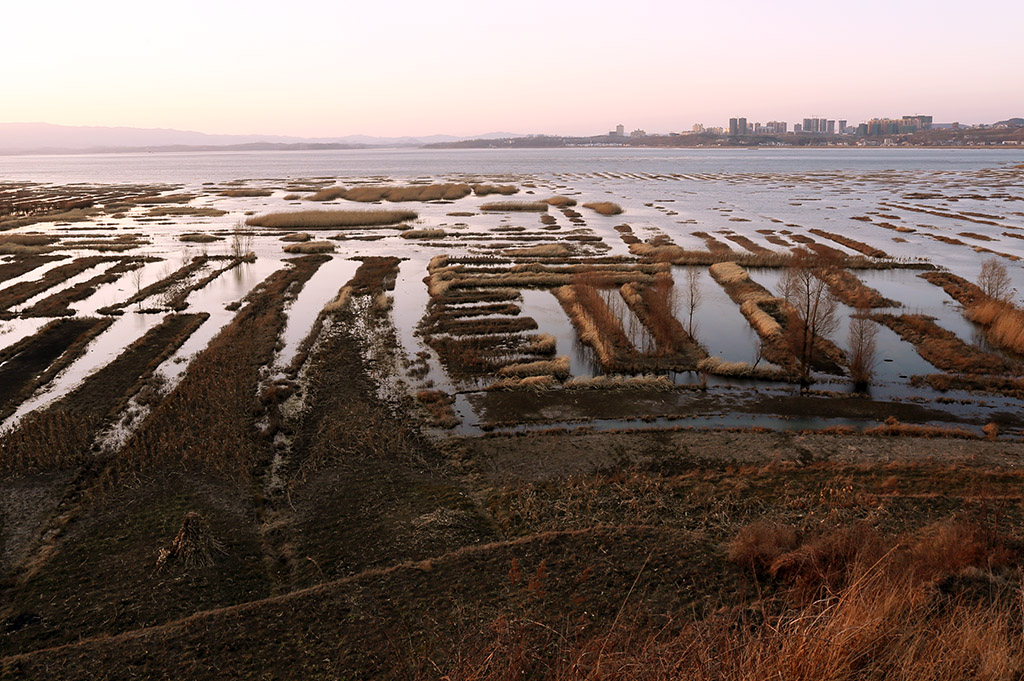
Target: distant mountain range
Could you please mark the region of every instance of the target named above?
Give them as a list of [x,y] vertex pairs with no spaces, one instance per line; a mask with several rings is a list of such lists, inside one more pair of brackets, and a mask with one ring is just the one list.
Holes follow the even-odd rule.
[[379,137],[360,135],[326,138],[308,138],[274,135],[218,135],[170,129],[119,127],[64,126],[45,123],[0,123],[0,154],[81,153],[94,153],[128,151],[180,151],[203,150],[364,148],[371,147],[407,147],[474,139],[516,138],[523,136],[516,133],[498,132],[463,137],[444,135],[435,135],[420,137]]

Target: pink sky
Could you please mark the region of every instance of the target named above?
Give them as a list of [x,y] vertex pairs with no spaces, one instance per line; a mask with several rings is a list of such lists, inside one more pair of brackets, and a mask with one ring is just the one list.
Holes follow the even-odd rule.
[[1024,79],[1019,70],[1024,3],[999,3],[974,12],[961,3],[869,0],[856,3],[796,2],[541,2],[533,0],[511,4],[448,1],[363,3],[188,0],[170,5],[121,1],[74,2],[59,0],[5,7],[4,23],[13,28],[0,43],[0,120],[189,129],[212,133],[252,133],[306,136],[472,134],[498,130],[523,133],[598,134],[617,123],[654,132],[685,130],[697,122],[724,126],[730,116],[744,115],[751,121],[796,120],[815,115],[858,122],[870,117],[925,113],[939,121],[986,122],[1024,114]]

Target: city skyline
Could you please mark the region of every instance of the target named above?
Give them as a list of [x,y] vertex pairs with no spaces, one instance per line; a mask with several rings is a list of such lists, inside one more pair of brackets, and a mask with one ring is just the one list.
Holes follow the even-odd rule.
[[685,130],[694,122],[724,121],[742,110],[749,120],[800,120],[808,114],[865,121],[880,112],[929,112],[936,121],[973,123],[1023,115],[1024,83],[1016,71],[1018,32],[1024,6],[1001,8],[999,21],[975,27],[952,2],[862,3],[855,12],[799,0],[777,13],[749,0],[730,4],[729,13],[708,5],[674,5],[644,0],[634,4],[566,2],[553,7],[535,0],[518,3],[514,11],[449,0],[428,6],[398,1],[384,15],[376,8],[299,0],[283,13],[277,4],[256,0],[242,13],[228,3],[184,0],[171,13],[154,6],[110,0],[85,5],[59,0],[44,6],[21,2],[7,9],[8,25],[19,27],[0,46],[4,121],[200,130],[213,134],[265,134],[303,136],[469,134],[502,129],[525,133],[592,134],[616,119],[646,130]]

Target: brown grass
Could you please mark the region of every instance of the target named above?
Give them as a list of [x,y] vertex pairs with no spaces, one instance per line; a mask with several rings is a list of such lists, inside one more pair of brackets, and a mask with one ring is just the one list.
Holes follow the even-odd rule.
[[846,247],[859,252],[867,256],[875,258],[886,258],[890,257],[885,251],[845,236],[829,232],[819,229],[809,229],[810,233],[829,239]]
[[857,276],[845,269],[834,268],[828,271],[825,280],[834,296],[847,305],[854,308],[863,307],[877,308],[898,307],[899,303],[883,296],[876,290],[864,284]]
[[407,239],[418,239],[439,238],[443,238],[446,234],[445,230],[441,229],[412,229],[401,232],[401,237]]
[[603,216],[611,216],[618,215],[624,212],[622,208],[619,204],[612,202],[593,202],[583,204],[584,207],[592,210]]
[[475,184],[471,186],[473,191],[477,196],[485,196],[493,194],[506,195],[511,195],[516,194],[519,190],[517,186],[513,185]]
[[949,296],[964,306],[968,307],[986,298],[982,289],[975,284],[947,271],[932,271],[922,273],[917,276],[935,285],[943,288]]
[[499,370],[499,376],[506,377],[551,376],[560,379],[568,378],[570,371],[570,362],[568,356],[560,356],[551,360],[545,360],[523,363],[506,365]]
[[341,198],[351,201],[366,202],[388,201],[392,202],[453,200],[465,197],[473,191],[468,184],[432,184],[426,185],[392,186],[360,186],[348,189],[341,187],[332,187],[320,190],[304,198],[310,201],[329,201]]
[[209,243],[223,240],[223,237],[220,237],[203,233],[187,233],[179,236],[178,240],[182,242],[203,243]]
[[219,191],[219,196],[240,198],[259,197],[266,197],[271,196],[273,192],[268,189],[230,189]]
[[794,373],[777,367],[761,366],[755,366],[747,362],[739,361],[727,361],[717,356],[712,356],[704,359],[697,363],[697,369],[712,375],[774,381],[793,381],[796,377]]
[[42,292],[102,263],[112,261],[117,258],[102,256],[89,256],[78,258],[71,262],[49,270],[43,276],[36,280],[24,281],[7,287],[0,292],[0,310],[6,309],[24,302]]
[[300,243],[294,243],[284,246],[284,252],[292,254],[309,254],[334,252],[335,246],[332,242],[326,241],[308,241]]
[[495,212],[546,212],[549,206],[546,202],[532,201],[502,201],[486,203],[480,206],[480,210]]
[[416,219],[419,215],[413,211],[401,210],[309,210],[293,212],[271,213],[246,219],[246,224],[250,226],[291,229],[295,228],[310,229],[325,229],[345,227],[360,227],[389,226]]
[[557,195],[545,200],[545,202],[554,207],[569,207],[577,205],[577,201],[569,197]]
[[571,254],[571,250],[566,244],[560,243],[544,244],[531,247],[515,249],[510,249],[503,252],[507,255],[521,257],[544,257],[563,258],[567,257]]
[[943,370],[966,373],[997,374],[1014,374],[1019,372],[1021,366],[997,355],[984,352],[963,342],[953,333],[936,325],[931,318],[920,315],[905,314],[898,316],[886,314],[875,314],[870,318],[889,327],[905,340],[914,344],[919,354],[930,363]]
[[430,416],[433,425],[441,428],[450,429],[458,425],[460,421],[453,408],[454,398],[443,391],[437,390],[420,390],[416,395],[416,399],[425,409]]
[[972,321],[984,327],[989,341],[994,345],[1024,357],[1024,311],[1010,303],[993,299],[988,299],[977,303],[966,310],[965,315]]

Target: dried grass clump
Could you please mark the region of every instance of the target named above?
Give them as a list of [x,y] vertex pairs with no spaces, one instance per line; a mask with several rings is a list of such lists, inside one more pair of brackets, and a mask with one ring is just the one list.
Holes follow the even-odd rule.
[[717,356],[712,356],[698,362],[697,369],[713,375],[742,378],[779,381],[787,381],[793,378],[791,373],[777,367],[757,366],[741,361],[727,361]]
[[541,392],[555,389],[560,383],[552,375],[537,375],[539,376],[517,377],[511,377],[499,379],[487,386],[484,390],[493,391],[506,391],[527,390]]
[[420,390],[416,395],[416,399],[430,414],[433,424],[441,428],[450,429],[458,425],[460,421],[453,408],[454,397],[441,390]]
[[307,242],[312,238],[310,234],[303,232],[297,232],[282,236],[279,240],[286,242]]
[[186,515],[178,532],[169,548],[160,548],[156,563],[156,571],[159,572],[172,566],[178,566],[185,570],[208,567],[214,564],[214,553],[227,553],[222,545],[212,535],[208,522],[198,513],[190,512]]
[[417,218],[418,214],[413,211],[401,210],[309,210],[291,212],[273,213],[252,217],[246,220],[246,224],[250,226],[273,228],[286,228],[326,229],[344,227],[365,227],[394,225]]
[[533,337],[523,349],[524,353],[536,355],[549,355],[555,353],[557,344],[555,336],[549,333],[542,333]]
[[337,296],[326,304],[323,309],[325,313],[334,313],[345,309],[350,301],[352,296],[352,290],[350,286],[344,286],[339,292]]
[[855,275],[847,270],[838,268],[829,271],[825,276],[825,281],[833,295],[847,305],[856,308],[877,308],[898,307],[899,303],[883,296],[876,290],[866,285]]
[[366,202],[388,201],[392,202],[453,200],[465,197],[473,191],[468,184],[432,184],[427,185],[391,186],[361,186],[348,189],[341,187],[330,187],[318,191],[305,198],[311,201],[330,201],[342,198],[349,201]]
[[525,363],[507,365],[501,368],[498,373],[501,377],[523,377],[547,375],[562,379],[568,378],[570,371],[570,359],[566,356],[560,356],[552,360],[544,360]]
[[511,256],[526,257],[557,257],[562,258],[567,257],[571,254],[571,250],[566,244],[558,243],[553,243],[524,248],[505,250],[504,254]]
[[289,244],[283,248],[286,253],[297,254],[308,254],[334,252],[335,248],[334,243],[327,241],[310,241],[306,242]]
[[498,202],[485,203],[479,207],[482,211],[500,212],[546,212],[549,206],[546,202],[526,201],[502,201]]
[[868,435],[921,437],[928,438],[946,438],[976,440],[983,439],[978,434],[961,427],[937,427],[902,423],[894,417],[890,417],[882,424],[864,429],[863,433]]
[[624,212],[621,206],[613,202],[592,202],[583,204],[584,207],[592,210],[603,216],[611,216],[618,215]]
[[511,195],[516,194],[519,190],[517,186],[513,185],[476,184],[472,185],[473,192],[479,196],[485,196],[493,194],[506,195]]
[[676,390],[677,386],[668,376],[641,375],[635,376],[613,375],[600,375],[592,377],[576,377],[565,383],[565,388],[572,390],[628,390],[664,392]]
[[273,192],[267,189],[232,189],[218,192],[220,196],[241,198],[254,197],[266,197],[271,196]]
[[875,314],[872,319],[889,327],[904,339],[913,344],[921,356],[933,365],[945,371],[979,374],[1020,375],[1020,365],[998,355],[985,352],[965,343],[953,333],[935,324],[932,318],[921,315],[901,315]]
[[972,321],[985,327],[986,335],[989,341],[998,347],[1009,350],[1019,355],[1024,355],[1024,311],[1009,303],[993,299],[987,299],[967,309],[965,314]]
[[716,281],[723,285],[749,280],[749,276],[745,269],[734,262],[721,262],[709,266],[709,272]]
[[796,529],[773,522],[761,521],[743,527],[729,544],[727,558],[733,562],[747,568],[762,571],[768,570],[778,558],[796,548],[798,541]]
[[178,240],[182,242],[209,243],[223,240],[222,237],[201,233],[187,233],[179,236]]
[[545,202],[554,207],[569,207],[577,205],[577,201],[569,197],[559,195],[546,199]]
[[889,258],[890,256],[885,251],[862,242],[837,234],[818,229],[810,229],[809,232],[822,237],[828,239],[873,258]]
[[[762,309],[758,301],[752,300],[748,300],[740,305],[740,311],[748,320],[748,321],[761,338],[782,338],[784,331],[780,323],[773,317]],[[781,299],[771,299],[771,302],[779,302]]]
[[443,238],[447,232],[442,229],[411,229],[413,230],[402,231],[401,238],[412,239]]

